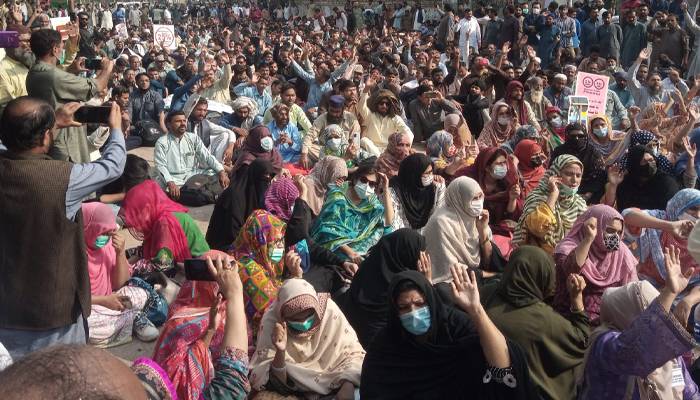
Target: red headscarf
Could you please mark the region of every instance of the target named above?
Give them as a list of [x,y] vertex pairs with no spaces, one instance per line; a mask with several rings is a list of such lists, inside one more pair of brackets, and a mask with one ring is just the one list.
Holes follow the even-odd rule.
[[268,128],[263,125],[258,125],[250,130],[248,134],[245,138],[240,153],[235,162],[234,171],[238,170],[241,166],[250,164],[254,160],[258,158],[269,160],[272,164],[275,170],[275,173],[279,173],[282,168],[282,159],[280,154],[276,148],[274,148],[270,151],[265,151],[261,145],[261,139],[265,137],[270,137],[272,136]]
[[536,141],[528,139],[524,139],[517,144],[514,150],[514,154],[517,158],[519,162],[519,169],[524,182],[523,191],[523,197],[526,197],[533,189],[537,187],[546,170],[544,165],[534,168],[530,165],[530,163],[532,156],[543,151],[541,146]]
[[177,212],[188,212],[187,208],[169,199],[160,187],[152,180],[147,180],[127,191],[120,213],[133,236],[138,239],[143,240],[143,254],[146,259],[154,258],[160,249],[165,248],[169,249],[176,261],[181,262],[191,257],[191,255],[186,236],[179,222],[172,213]]
[[[528,119],[528,115],[524,99],[517,100],[512,97],[512,92],[517,88],[521,89],[524,96],[524,87],[522,83],[516,80],[511,80],[507,85],[504,99],[506,103],[514,107],[517,114],[518,120],[519,125],[525,125],[529,124]],[[517,102],[517,105],[512,105]]]
[[[565,134],[566,124],[564,120],[562,124],[559,128],[557,128],[551,127],[552,131],[563,141],[565,141]],[[554,106],[550,106],[545,109],[545,119],[548,114],[553,113],[557,113],[562,118],[561,111],[558,107]]]

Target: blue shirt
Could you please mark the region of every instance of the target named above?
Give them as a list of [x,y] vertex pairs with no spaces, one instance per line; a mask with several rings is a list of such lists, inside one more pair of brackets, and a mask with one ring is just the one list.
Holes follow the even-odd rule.
[[302,145],[302,138],[296,126],[289,123],[282,130],[277,126],[275,121],[271,121],[267,126],[271,133],[273,139],[276,143],[284,132],[293,142],[291,145],[287,143],[282,143],[277,145],[277,149],[281,155],[284,162],[287,163],[297,163],[300,157]]
[[170,111],[181,111],[188,99],[191,93],[190,93],[193,87],[202,77],[202,75],[196,74],[184,85],[174,91],[170,106]]
[[344,63],[331,73],[329,78],[325,83],[320,83],[316,81],[315,73],[304,70],[294,59],[291,64],[296,74],[309,85],[309,90],[306,103],[304,107],[305,111],[311,108],[315,108],[319,106],[322,96],[331,90],[334,82],[345,72],[351,61],[350,59]]
[[248,97],[252,99],[257,103],[258,107],[258,116],[263,117],[265,113],[272,105],[272,99],[270,95],[267,91],[263,91],[262,95],[258,90],[257,87],[246,82],[241,83],[234,87],[234,93],[238,96],[243,96]]

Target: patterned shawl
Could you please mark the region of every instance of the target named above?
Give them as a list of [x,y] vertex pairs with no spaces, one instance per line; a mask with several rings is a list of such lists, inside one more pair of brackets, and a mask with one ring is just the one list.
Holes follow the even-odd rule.
[[386,174],[388,178],[390,178],[397,175],[400,163],[407,156],[415,152],[412,150],[406,155],[401,154],[397,146],[398,146],[403,136],[408,136],[401,132],[395,132],[389,136],[387,148],[384,151],[377,159],[376,164],[377,171]]
[[[499,147],[508,141],[514,134],[518,126],[512,107],[504,102],[500,101],[493,105],[491,112],[491,120],[485,125],[480,134],[477,143],[480,149],[488,147]],[[503,107],[507,108],[513,117],[508,125],[502,128],[498,123],[498,111]]]

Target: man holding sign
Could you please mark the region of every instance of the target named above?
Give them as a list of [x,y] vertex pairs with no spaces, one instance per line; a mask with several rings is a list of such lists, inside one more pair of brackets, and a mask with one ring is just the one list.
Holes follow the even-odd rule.
[[153,25],[154,42],[162,47],[168,49],[173,50],[177,48],[176,38],[173,25]]

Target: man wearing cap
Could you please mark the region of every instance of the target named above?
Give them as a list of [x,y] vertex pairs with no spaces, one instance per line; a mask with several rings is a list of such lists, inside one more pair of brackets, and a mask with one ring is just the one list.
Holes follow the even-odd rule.
[[0,116],[7,103],[18,97],[27,95],[26,82],[26,78],[30,68],[34,62],[34,57],[30,49],[29,42],[31,36],[29,28],[22,25],[8,25],[7,30],[19,32],[19,42],[20,46],[17,48],[9,48],[5,49],[6,55],[0,62]]
[[317,141],[320,132],[329,125],[336,124],[343,130],[345,136],[349,139],[350,143],[354,143],[355,137],[359,143],[360,127],[358,120],[353,114],[345,110],[345,97],[338,95],[332,95],[329,100],[329,105],[328,112],[322,114],[314,121],[312,126],[308,132],[303,138],[300,163],[304,168],[310,168],[310,160],[317,160],[318,158],[321,145]]
[[552,105],[559,108],[565,116],[568,114],[569,106],[569,97],[573,92],[567,85],[567,76],[563,74],[559,73],[554,76],[552,83],[544,92],[545,97],[552,103]]
[[617,72],[613,75],[615,83],[611,85],[609,89],[615,93],[616,93],[624,107],[628,108],[635,105],[633,97],[630,91],[627,87],[627,74],[624,72]]
[[[295,103],[297,98],[294,85],[290,83],[283,83],[280,88],[280,102],[286,105],[289,109],[289,123],[298,127],[301,134],[304,135],[311,129],[311,122],[306,115],[301,107]],[[263,122],[266,126],[273,120],[270,108],[264,114]]]

